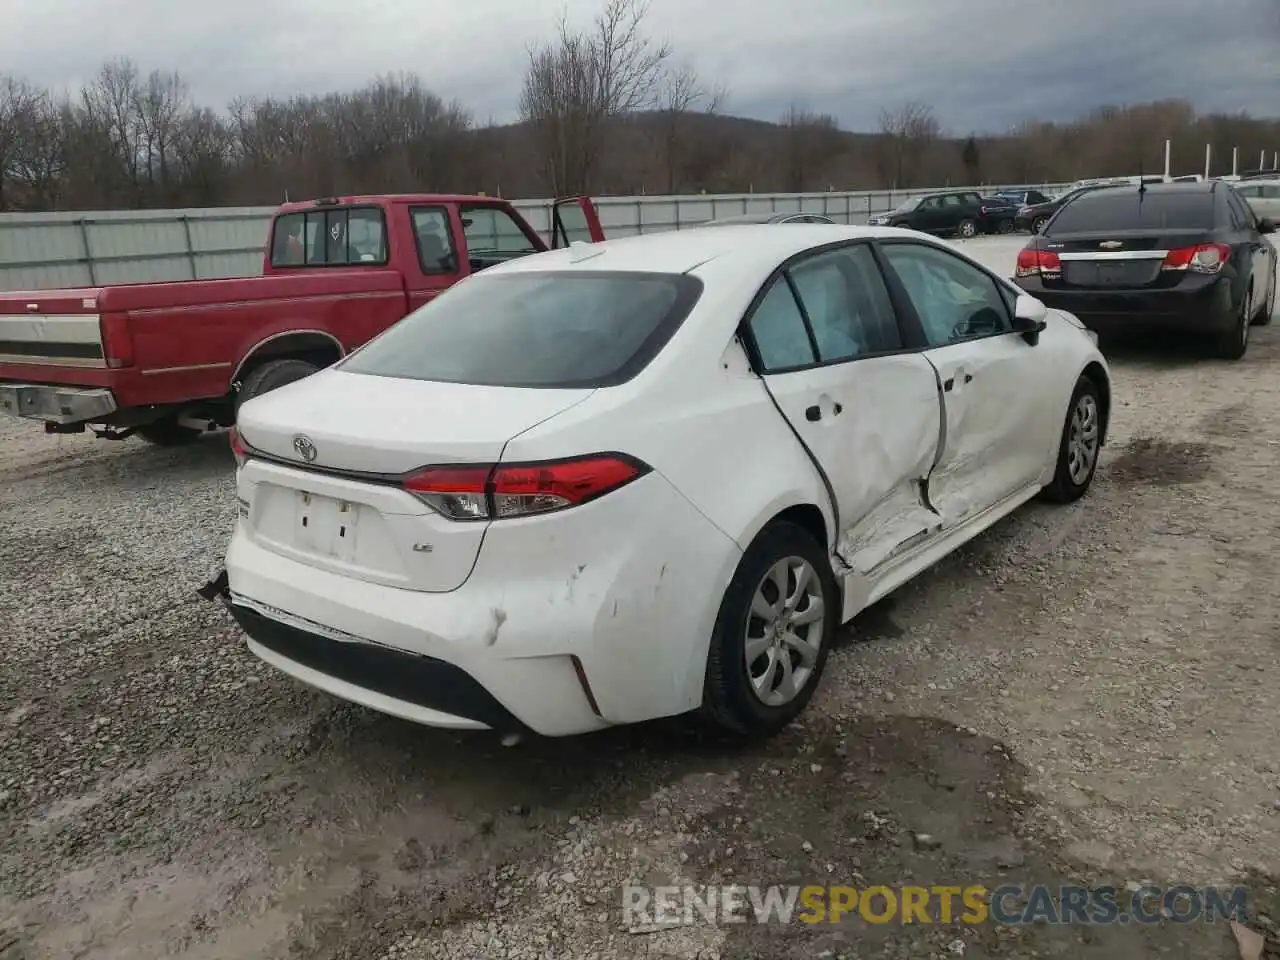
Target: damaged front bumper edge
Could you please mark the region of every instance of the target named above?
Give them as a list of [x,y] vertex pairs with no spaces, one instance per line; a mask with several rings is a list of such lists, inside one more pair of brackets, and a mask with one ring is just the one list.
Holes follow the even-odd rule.
[[226,606],[230,606],[229,576],[224,568],[215,578],[196,591],[201,598],[211,601],[219,600]]

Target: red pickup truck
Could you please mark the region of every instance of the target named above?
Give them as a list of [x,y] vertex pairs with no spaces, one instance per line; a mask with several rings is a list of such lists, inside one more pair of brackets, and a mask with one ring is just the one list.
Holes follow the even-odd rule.
[[[479,196],[398,195],[333,198],[283,205],[273,218],[261,277],[137,284],[92,288],[0,293],[0,413],[44,422],[48,432],[83,432],[88,425],[99,436],[118,440],[134,434],[156,444],[175,445],[234,422],[236,410],[245,400],[306,376],[338,360],[462,278],[496,263],[548,249],[547,244],[507,201]],[[604,240],[593,202],[573,197],[553,204],[552,247],[568,245],[571,232]]]

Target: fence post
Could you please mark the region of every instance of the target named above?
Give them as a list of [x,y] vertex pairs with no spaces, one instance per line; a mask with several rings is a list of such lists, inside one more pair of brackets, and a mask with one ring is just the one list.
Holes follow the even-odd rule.
[[196,256],[193,243],[189,217],[184,214],[179,217],[184,229],[184,234],[191,275],[191,279],[195,280],[199,279],[198,274]]
[[78,226],[84,253],[84,261],[86,265],[89,279],[89,286],[97,286],[96,273],[90,243],[88,227],[90,221],[86,218],[80,218],[75,222]]

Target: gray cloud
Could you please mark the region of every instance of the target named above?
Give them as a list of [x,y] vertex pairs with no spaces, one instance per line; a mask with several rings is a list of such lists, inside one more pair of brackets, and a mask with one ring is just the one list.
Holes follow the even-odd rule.
[[[957,132],[1001,130],[1022,119],[1074,117],[1098,105],[1175,97],[1191,100],[1200,109],[1280,117],[1280,2],[1266,0],[905,0],[652,0],[649,27],[705,75],[729,88],[729,111],[774,120],[792,103],[833,114],[849,129],[872,129],[881,107],[915,99],[930,104],[947,127]],[[0,47],[0,68],[56,89],[75,89],[111,56],[128,56],[145,69],[177,69],[187,78],[198,101],[221,106],[237,95],[328,92],[358,86],[380,73],[414,71],[437,93],[463,101],[482,120],[514,120],[526,48],[551,30],[560,5],[546,0],[473,0],[444,4],[389,0],[364,5],[342,0],[222,0],[210,4],[180,0],[45,0],[35,5],[6,0]],[[586,24],[598,7],[598,0],[568,0],[571,19]]]

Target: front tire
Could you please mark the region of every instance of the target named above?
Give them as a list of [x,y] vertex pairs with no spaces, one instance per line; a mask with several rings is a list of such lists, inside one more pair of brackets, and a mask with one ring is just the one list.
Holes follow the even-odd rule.
[[1064,423],[1054,477],[1050,484],[1042,490],[1042,498],[1051,502],[1069,503],[1079,499],[1086,493],[1096,472],[1102,437],[1101,401],[1099,387],[1087,376],[1081,376],[1075,387]]
[[788,522],[776,522],[765,528],[745,552],[723,598],[711,641],[704,684],[703,715],[721,731],[753,737],[768,737],[780,731],[805,709],[818,686],[834,636],[840,624],[841,598],[825,549],[804,529]]

